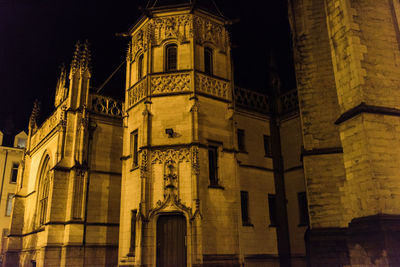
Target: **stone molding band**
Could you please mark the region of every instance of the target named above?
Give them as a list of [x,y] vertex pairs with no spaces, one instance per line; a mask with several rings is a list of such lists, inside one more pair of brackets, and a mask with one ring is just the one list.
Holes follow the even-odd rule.
[[362,101],[359,105],[343,113],[335,122],[336,126],[360,114],[365,113],[384,115],[395,116],[400,117],[400,109],[384,107],[380,106],[369,105]]
[[308,150],[303,149],[302,153],[301,154],[301,160],[302,160],[304,156],[313,156],[318,155],[335,154],[339,154],[343,153],[343,148],[341,147],[332,147],[328,148],[324,148]]

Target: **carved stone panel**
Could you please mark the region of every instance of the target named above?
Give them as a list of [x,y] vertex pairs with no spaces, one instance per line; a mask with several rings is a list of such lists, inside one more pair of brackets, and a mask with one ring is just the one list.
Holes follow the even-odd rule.
[[213,43],[217,47],[219,48],[221,52],[226,52],[227,46],[228,48],[229,38],[228,34],[223,25],[216,23],[202,17],[196,16],[194,18],[194,25],[196,42],[202,45],[207,42]]
[[178,39],[179,41],[183,42],[188,40],[188,38],[192,37],[192,26],[191,19],[192,15],[181,15],[177,16],[173,16],[158,18],[153,19],[152,31],[153,35],[152,42],[155,45],[160,45],[162,41],[172,38]]
[[230,89],[230,83],[227,81],[222,80],[205,75],[198,73],[196,73],[195,83],[196,89],[196,91],[202,92],[210,95],[228,100],[230,99],[230,93],[229,95]]
[[177,73],[175,74],[170,74],[156,75],[151,77],[151,92],[153,95],[167,93],[190,91],[190,88],[191,78],[189,73]]
[[128,90],[128,96],[127,107],[128,109],[144,98],[146,94],[147,86],[147,79],[143,79],[143,80],[135,84],[132,88]]

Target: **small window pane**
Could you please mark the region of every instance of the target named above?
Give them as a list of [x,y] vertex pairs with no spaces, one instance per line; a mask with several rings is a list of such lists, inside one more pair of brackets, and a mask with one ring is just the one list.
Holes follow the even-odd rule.
[[306,193],[304,192],[300,192],[299,194],[298,192],[298,197],[299,215],[299,224],[302,225],[308,225],[309,221],[308,212],[308,207]]
[[265,156],[270,157],[272,156],[272,152],[271,141],[270,136],[264,135],[264,146]]
[[131,151],[133,163],[132,162],[133,166],[134,167],[138,166],[138,130],[136,130],[131,133]]
[[244,152],[245,150],[245,131],[241,129],[238,129],[237,132],[238,143],[238,147],[239,151],[240,151]]
[[6,209],[6,214],[4,215],[9,216],[11,215],[12,207],[12,202],[14,195],[15,194],[8,194]]
[[241,208],[242,220],[242,224],[246,226],[246,225],[250,225],[249,214],[248,205],[249,207],[248,198],[248,192],[246,191],[241,191]]
[[16,183],[17,179],[18,173],[19,164],[17,163],[13,163],[12,167],[11,176],[10,182],[12,183]]
[[277,218],[276,201],[276,196],[272,194],[269,194],[268,197],[269,210],[270,224],[272,226],[277,226]]
[[204,59],[205,73],[211,75],[213,72],[213,56],[212,49],[207,47],[205,48],[204,49]]
[[212,186],[214,185],[218,185],[218,174],[217,170],[218,168],[217,164],[218,156],[217,147],[210,147],[208,148],[209,160],[209,173],[210,185]]
[[17,145],[17,147],[21,148],[25,148],[26,146],[26,139],[24,138],[18,138]]
[[136,231],[136,222],[137,210],[132,210],[131,215],[131,231],[130,246],[129,253],[132,255],[134,255],[135,251],[135,247]]
[[168,71],[172,71],[177,69],[177,46],[174,44],[170,45],[169,44],[166,48],[166,70]]
[[140,80],[143,76],[143,54],[139,56],[138,61],[138,80]]

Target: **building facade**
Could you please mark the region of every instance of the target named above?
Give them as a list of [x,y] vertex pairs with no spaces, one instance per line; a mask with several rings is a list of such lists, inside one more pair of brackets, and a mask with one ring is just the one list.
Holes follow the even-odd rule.
[[30,119],[26,151],[20,177],[17,184],[12,216],[12,222],[7,247],[5,266],[114,266],[117,259],[121,169],[120,157],[122,146],[122,103],[115,100],[91,93],[89,89],[91,73],[90,66],[90,51],[87,43],[83,44],[77,43],[68,78],[67,71],[63,67],[57,85],[54,104],[55,111],[38,127],[35,120],[40,110],[36,102]]
[[27,136],[25,132],[21,132],[14,137],[13,147],[3,144],[3,134],[0,130],[0,171],[1,175],[0,206],[0,217],[1,241],[0,247],[1,259],[2,260],[4,252],[4,246],[8,237],[11,218],[12,208],[12,204],[15,194],[19,168],[21,163],[24,149],[26,145]]
[[289,1],[289,16],[292,29],[300,111],[304,148],[303,159],[310,214],[310,230],[307,236],[311,266],[400,266],[400,238],[399,152],[397,148],[399,143],[399,110],[400,106],[398,61],[400,57],[399,20],[400,6],[398,1],[347,1],[314,1],[308,0],[298,1]]

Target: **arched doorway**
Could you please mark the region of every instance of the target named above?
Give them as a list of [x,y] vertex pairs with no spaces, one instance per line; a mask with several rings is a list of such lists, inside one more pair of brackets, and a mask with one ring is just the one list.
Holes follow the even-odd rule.
[[175,215],[162,215],[158,217],[157,224],[157,267],[183,267],[187,266],[187,259],[186,236],[186,218],[182,215],[173,214]]

